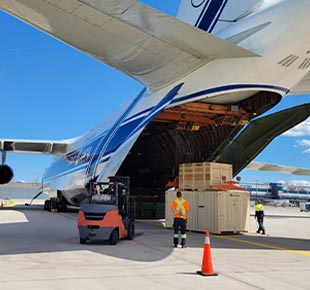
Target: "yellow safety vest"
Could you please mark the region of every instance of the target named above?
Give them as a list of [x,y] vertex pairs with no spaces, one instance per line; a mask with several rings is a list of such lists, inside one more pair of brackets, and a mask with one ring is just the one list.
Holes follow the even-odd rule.
[[262,204],[259,204],[255,205],[255,210],[258,211],[263,211],[264,209],[263,205]]

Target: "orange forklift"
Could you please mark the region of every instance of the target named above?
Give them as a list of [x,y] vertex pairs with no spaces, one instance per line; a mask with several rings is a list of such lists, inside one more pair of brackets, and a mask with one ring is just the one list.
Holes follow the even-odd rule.
[[129,212],[129,177],[118,176],[114,176],[109,178],[109,182],[92,182],[90,191],[89,202],[81,205],[78,215],[78,226],[81,244],[94,241],[107,241],[111,245],[116,245],[119,239],[124,239],[133,240],[135,230],[134,217]]

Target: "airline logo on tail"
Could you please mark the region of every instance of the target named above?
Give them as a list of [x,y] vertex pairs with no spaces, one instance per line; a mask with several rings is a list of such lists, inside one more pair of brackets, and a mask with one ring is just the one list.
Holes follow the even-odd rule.
[[194,26],[211,33],[215,26],[228,1],[229,0],[191,0],[191,3],[194,8],[201,10],[196,22]]
[[180,19],[190,24],[207,32],[212,33],[216,33],[217,29],[222,29],[228,26],[245,13],[250,10],[254,7],[261,4],[264,0],[196,0],[181,0],[181,1],[177,16]]
[[179,10],[178,17],[191,24],[201,29],[211,33],[214,28],[228,1],[229,0],[188,0],[186,1],[182,1],[181,5]]

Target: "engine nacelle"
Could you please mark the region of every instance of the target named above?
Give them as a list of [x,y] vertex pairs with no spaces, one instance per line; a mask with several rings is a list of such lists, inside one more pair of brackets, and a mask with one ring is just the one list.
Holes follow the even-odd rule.
[[13,170],[7,165],[0,165],[0,184],[6,184],[10,182],[14,176]]

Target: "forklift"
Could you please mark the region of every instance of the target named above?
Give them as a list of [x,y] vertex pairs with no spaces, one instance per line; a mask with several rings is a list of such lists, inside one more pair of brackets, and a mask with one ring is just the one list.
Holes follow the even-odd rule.
[[117,176],[109,177],[109,182],[92,182],[90,186],[89,202],[82,204],[78,214],[78,226],[81,244],[86,244],[86,242],[107,241],[111,245],[116,245],[119,239],[125,239],[132,240],[134,237],[135,229],[134,218],[129,209],[129,177]]

